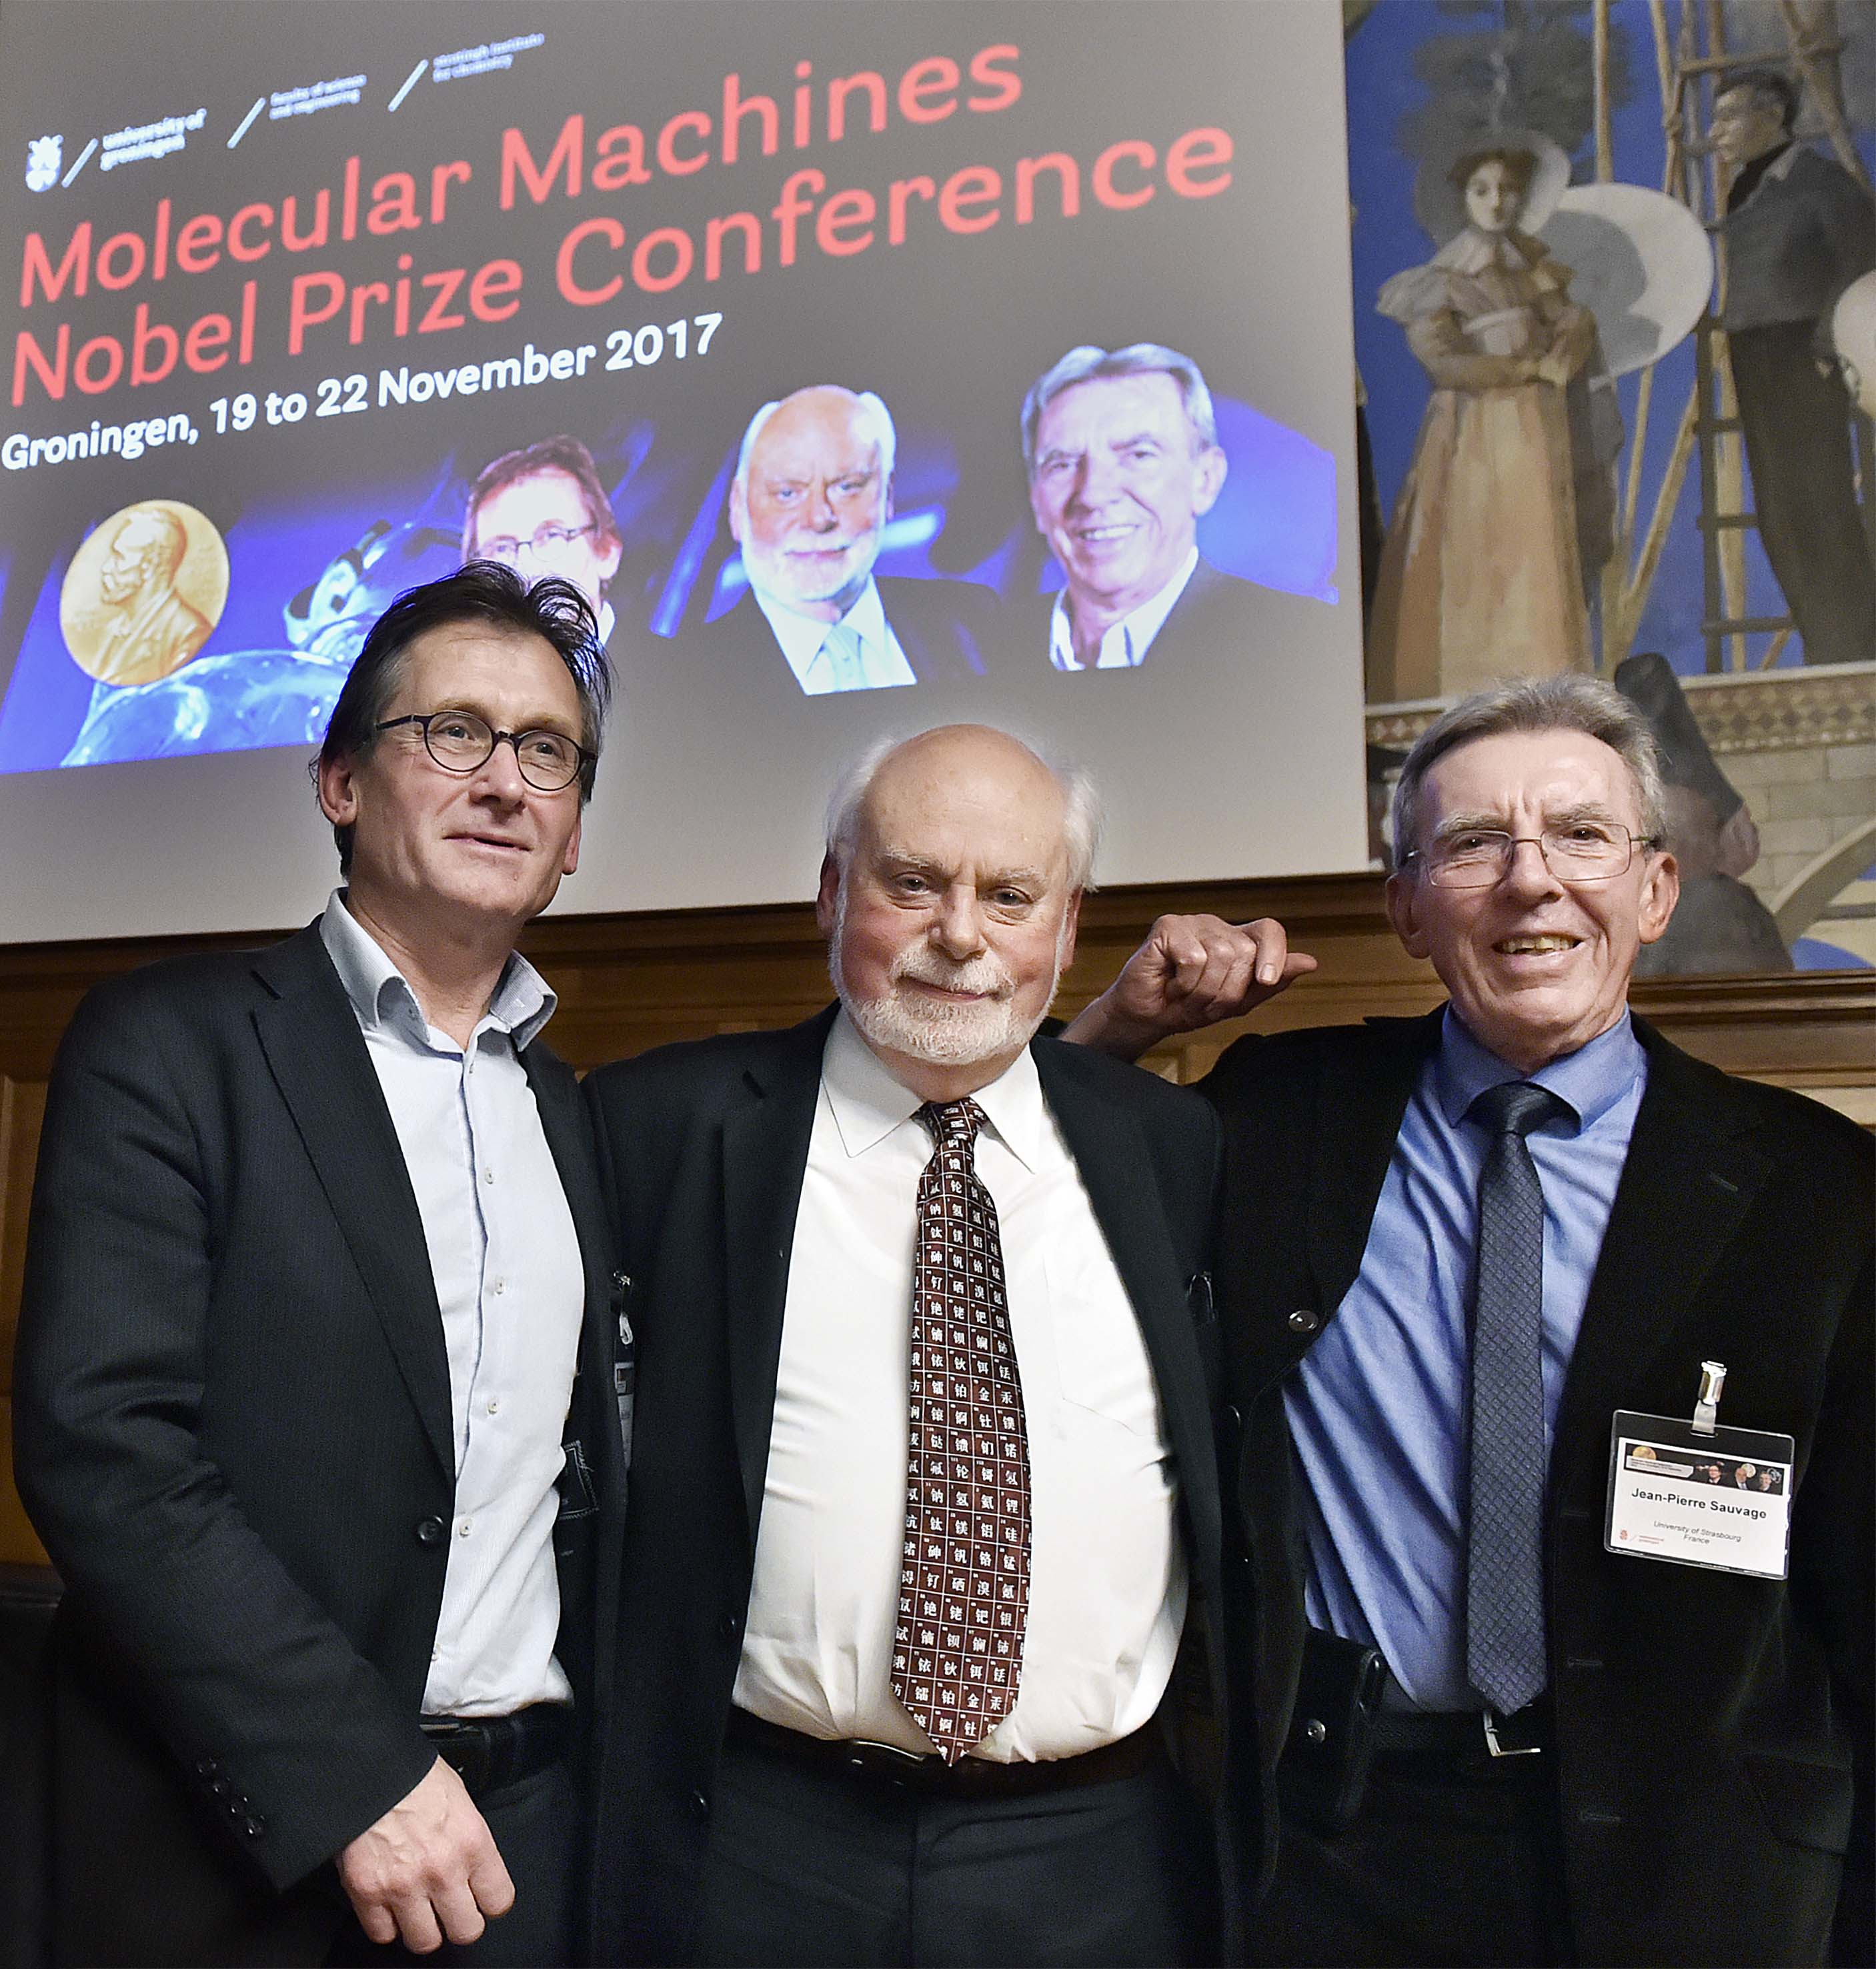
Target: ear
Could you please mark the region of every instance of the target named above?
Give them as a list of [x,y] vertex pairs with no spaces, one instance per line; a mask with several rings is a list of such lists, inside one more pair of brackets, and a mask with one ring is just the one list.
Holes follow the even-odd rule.
[[1430,955],[1430,942],[1419,918],[1420,886],[1415,877],[1398,871],[1388,877],[1384,890],[1384,905],[1391,923],[1407,952],[1414,958],[1424,959]]
[[831,850],[825,855],[820,871],[816,903],[816,923],[823,939],[832,936],[840,880],[840,866]]
[[584,812],[576,819],[567,845],[560,870],[561,876],[570,876],[576,873],[579,864]]
[[1047,510],[1041,498],[1039,478],[1032,475],[1028,482],[1028,496],[1031,509],[1037,532],[1047,540],[1049,532],[1049,523]]
[[355,785],[355,762],[348,754],[320,760],[316,780],[319,803],[327,819],[336,826],[349,826],[356,822],[359,802]]
[[1196,517],[1209,511],[1222,491],[1228,472],[1228,462],[1222,449],[1213,444],[1202,453],[1195,477],[1193,508]]
[[1650,855],[1642,879],[1638,912],[1639,934],[1642,944],[1654,943],[1664,933],[1678,900],[1680,887],[1677,863],[1671,852]]
[[1064,972],[1072,967],[1075,959],[1079,913],[1084,891],[1077,888],[1069,897],[1064,913],[1064,924],[1061,940],[1060,969]]
[[729,523],[732,537],[740,544],[745,539],[747,521],[746,488],[742,478],[732,479],[729,501]]
[[883,495],[883,520],[889,520],[893,517],[894,511],[894,494],[896,485],[896,475],[888,478]]
[[605,543],[600,558],[600,579],[602,583],[610,582],[617,572],[622,554],[622,542],[615,534],[601,536]]

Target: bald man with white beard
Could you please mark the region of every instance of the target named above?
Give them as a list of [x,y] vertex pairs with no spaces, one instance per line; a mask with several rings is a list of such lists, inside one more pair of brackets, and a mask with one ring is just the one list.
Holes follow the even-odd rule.
[[[1253,1727],[1226,1721],[1225,1581],[1209,1390],[1217,1339],[1207,1268],[1218,1133],[1205,1105],[1162,1081],[1036,1034],[1069,961],[1097,831],[1091,789],[1000,731],[961,725],[875,750],[832,802],[817,908],[839,1003],[799,1027],[667,1047],[589,1079],[638,1348],[638,1428],[622,1605],[623,1676],[598,1829],[602,1960],[722,1963],[1157,1963],[1215,1960],[1233,1914],[1219,1886],[1257,1862],[1256,1779],[1225,1785],[1228,1767],[1261,1760]],[[1258,962],[1282,975],[1281,930],[1266,924]]]
[[1000,615],[992,590],[969,582],[876,576],[875,568],[894,509],[897,438],[890,411],[877,394],[817,384],[761,406],[745,429],[729,497],[728,517],[748,585],[729,612],[676,645],[687,688],[729,692],[744,703],[784,704],[808,697],[977,680],[992,665]]

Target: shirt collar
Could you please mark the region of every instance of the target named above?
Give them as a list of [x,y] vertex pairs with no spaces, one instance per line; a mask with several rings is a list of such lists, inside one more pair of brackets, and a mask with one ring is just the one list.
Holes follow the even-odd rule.
[[[1195,544],[1167,584],[1104,632],[1094,668],[1135,667],[1141,663],[1195,571],[1199,557]],[[1050,660],[1056,670],[1078,670],[1090,667],[1076,657],[1064,589],[1057,596],[1051,616]]]
[[[862,1037],[844,1007],[836,1018],[823,1053],[822,1080],[843,1148],[850,1159],[864,1154],[913,1117],[923,1104],[923,1098],[900,1082]],[[1040,1081],[1032,1054],[1027,1047],[1001,1076],[971,1095],[1004,1145],[1029,1169],[1036,1168],[1043,1146],[1045,1115]]]
[[[800,613],[751,582],[751,591],[774,634],[798,682],[803,683],[833,624]],[[864,648],[884,652],[888,649],[887,621],[875,581],[870,575],[864,590],[839,621],[855,630]]]
[[[420,1044],[433,1047],[434,1040],[414,991],[383,949],[349,910],[343,888],[333,890],[320,921],[320,936],[362,1029],[368,1032],[393,1027]],[[510,1036],[518,1054],[534,1040],[553,1014],[558,999],[536,969],[518,952],[511,952],[477,1032],[491,1029]]]
[[1449,1125],[1457,1126],[1479,1095],[1493,1086],[1528,1079],[1565,1101],[1576,1117],[1576,1134],[1592,1127],[1628,1092],[1645,1069],[1646,1057],[1627,1009],[1613,1027],[1575,1052],[1562,1056],[1528,1075],[1520,1073],[1479,1044],[1449,1004],[1446,1010],[1439,1046],[1434,1059],[1435,1094]]

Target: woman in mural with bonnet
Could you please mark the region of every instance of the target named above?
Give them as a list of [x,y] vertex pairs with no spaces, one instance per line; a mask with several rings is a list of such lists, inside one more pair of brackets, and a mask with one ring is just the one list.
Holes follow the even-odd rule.
[[1462,203],[1463,225],[1429,263],[1396,274],[1381,290],[1379,311],[1401,323],[1434,387],[1384,548],[1368,638],[1368,696],[1378,702],[1454,696],[1511,671],[1534,676],[1592,667],[1568,394],[1598,356],[1594,318],[1568,296],[1570,274],[1528,231],[1550,216],[1569,176],[1567,159],[1548,138],[1523,138],[1482,145],[1460,157],[1445,177],[1446,207]]

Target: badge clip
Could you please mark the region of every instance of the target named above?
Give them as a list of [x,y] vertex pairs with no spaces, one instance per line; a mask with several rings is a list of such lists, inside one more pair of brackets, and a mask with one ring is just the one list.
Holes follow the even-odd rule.
[[1703,1361],[1697,1398],[1690,1425],[1695,1433],[1709,1436],[1715,1434],[1717,1406],[1721,1397],[1728,1370],[1724,1364],[1712,1361]]

